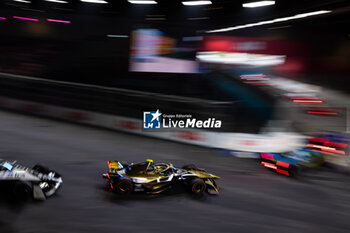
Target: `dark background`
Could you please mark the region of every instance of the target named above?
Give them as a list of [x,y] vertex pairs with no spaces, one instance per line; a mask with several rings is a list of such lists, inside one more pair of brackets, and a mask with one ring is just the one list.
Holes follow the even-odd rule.
[[[319,10],[333,10],[331,14],[312,17],[306,19],[268,25],[223,33],[219,35],[240,36],[279,40],[288,40],[311,44],[315,47],[309,54],[305,54],[311,61],[308,67],[298,73],[282,73],[282,75],[343,89],[343,84],[347,83],[349,71],[348,63],[350,47],[349,36],[349,2],[344,0],[292,1],[277,1],[275,6],[252,9],[242,8],[242,1],[214,0],[212,5],[196,7],[184,7],[180,1],[159,0],[157,5],[138,5],[130,4],[126,1],[108,1],[110,4],[91,4],[70,0],[68,4],[60,4],[34,0],[29,4],[6,0],[0,2],[0,15],[8,20],[0,20],[0,52],[0,71],[5,72],[68,81],[106,85],[121,86],[126,83],[132,83],[132,74],[128,73],[130,38],[108,38],[108,34],[130,36],[132,30],[140,28],[156,28],[177,39],[179,47],[191,47],[195,49],[199,45],[195,42],[187,43],[181,42],[183,36],[198,36],[207,35],[206,30],[238,25]],[[38,18],[40,22],[34,22],[12,19],[13,15]],[[71,20],[72,24],[63,24],[46,22],[44,18]],[[148,20],[154,18],[160,18],[165,20]],[[143,81],[138,76],[134,80]]]

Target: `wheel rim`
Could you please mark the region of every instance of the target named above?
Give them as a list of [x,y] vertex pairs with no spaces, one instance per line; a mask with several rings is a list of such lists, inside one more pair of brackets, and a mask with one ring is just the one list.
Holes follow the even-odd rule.
[[119,191],[122,193],[128,193],[130,192],[132,188],[129,182],[125,181],[121,182],[118,186]]
[[205,188],[205,184],[201,182],[198,182],[194,184],[192,189],[193,193],[198,194],[203,193]]

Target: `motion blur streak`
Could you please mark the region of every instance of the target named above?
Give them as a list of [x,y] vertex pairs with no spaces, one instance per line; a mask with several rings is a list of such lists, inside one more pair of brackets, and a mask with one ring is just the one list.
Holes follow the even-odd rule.
[[312,12],[299,14],[292,16],[288,17],[278,18],[270,20],[254,23],[242,25],[220,29],[213,30],[207,31],[205,32],[209,33],[224,32],[236,30],[253,27],[270,24],[282,22],[304,18],[312,16],[330,13],[333,11],[324,10],[320,10],[322,11],[318,11]]
[[261,164],[268,168],[275,169],[276,171],[277,167],[273,164],[265,162],[261,162]]
[[241,79],[247,79],[251,80],[249,79],[265,80],[269,80],[270,79],[265,79],[263,78],[268,77],[271,75],[258,74],[256,75],[241,75]]
[[336,150],[335,148],[323,146],[310,144],[307,144],[308,147],[316,148],[320,148],[323,151],[334,153],[339,154],[345,155],[345,152],[340,150]]
[[289,172],[281,169],[279,169],[277,167],[276,172],[278,173],[289,176]]
[[210,5],[213,3],[210,1],[206,1],[197,0],[193,1],[183,1],[182,4],[186,6],[197,6],[206,5]]
[[27,0],[12,0],[16,2],[27,3],[31,3],[31,1]]
[[152,0],[128,0],[129,3],[136,4],[157,4],[157,2]]
[[287,168],[291,165],[290,164],[285,162],[279,161],[277,161],[276,165],[279,166]]
[[320,104],[324,102],[320,100],[313,100],[315,101],[311,100],[293,100],[294,103],[305,103],[316,104]]
[[253,8],[267,6],[274,5],[275,3],[275,1],[255,1],[257,2],[245,3],[241,6],[248,8]]
[[316,145],[309,144],[306,146],[310,147],[314,147],[326,150],[330,150],[334,151],[337,149],[333,148],[324,146]]
[[333,112],[322,112],[308,111],[307,113],[311,114],[320,115],[328,115],[333,116],[337,116],[340,114]]
[[310,137],[308,137],[308,140],[311,141],[325,143],[329,142],[329,140],[325,138]]
[[264,153],[261,153],[261,156],[263,159],[274,160],[273,155]]
[[347,147],[349,145],[345,143],[334,142],[330,142],[329,139],[320,138],[310,137],[308,139],[310,142],[314,142],[323,143],[323,145],[335,147],[339,148],[343,148],[343,149]]
[[67,4],[69,2],[62,0],[46,0],[44,1],[57,3]]
[[295,96],[297,97],[290,97],[291,99],[300,100],[325,100],[325,98],[311,97],[299,97]]
[[348,144],[340,143],[330,142],[326,142],[325,145],[336,147],[341,148],[345,148],[349,145]]
[[13,16],[13,18],[22,20],[33,21],[40,21],[38,19],[32,18],[23,17],[17,16]]
[[103,0],[79,0],[82,2],[91,3],[104,4],[108,4],[108,2]]
[[107,37],[114,38],[127,38],[130,36],[126,35],[113,35],[109,34],[108,36],[107,34]]
[[71,23],[71,21],[64,20],[52,19],[48,19],[46,20],[50,22],[63,23]]
[[311,107],[313,108],[309,108],[314,111],[331,112],[342,112],[342,109],[325,108],[319,108]]

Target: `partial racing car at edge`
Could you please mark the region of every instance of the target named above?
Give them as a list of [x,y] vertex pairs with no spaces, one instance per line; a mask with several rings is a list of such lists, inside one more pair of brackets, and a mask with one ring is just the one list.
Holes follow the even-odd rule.
[[17,164],[16,161],[11,162],[0,159],[0,183],[2,187],[5,187],[10,194],[17,199],[26,199],[31,197],[37,200],[46,200],[46,198],[51,197],[60,187],[63,181],[61,175],[56,172],[45,167],[41,165],[36,165],[32,168],[30,168]]

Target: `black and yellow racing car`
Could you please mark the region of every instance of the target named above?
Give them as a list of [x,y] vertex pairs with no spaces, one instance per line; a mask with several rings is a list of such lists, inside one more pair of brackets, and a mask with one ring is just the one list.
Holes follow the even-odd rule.
[[209,173],[193,165],[187,165],[180,169],[175,167],[170,163],[155,163],[151,160],[146,160],[146,162],[131,164],[123,164],[118,161],[108,161],[109,171],[102,176],[107,179],[111,190],[120,194],[129,194],[132,192],[142,192],[142,191],[153,194],[157,194],[169,189],[176,183],[181,182],[193,193],[197,195],[201,194],[206,191],[210,194],[217,194],[219,189],[215,180],[220,177]]

